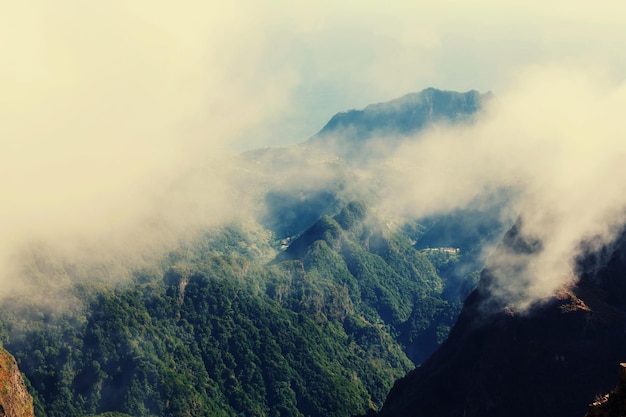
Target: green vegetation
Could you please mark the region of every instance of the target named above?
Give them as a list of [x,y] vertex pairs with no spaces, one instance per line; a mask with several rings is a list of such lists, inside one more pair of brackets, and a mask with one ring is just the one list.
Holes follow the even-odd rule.
[[98,283],[70,282],[66,289],[76,305],[60,311],[18,297],[1,305],[0,340],[14,354],[32,389],[38,416],[207,416],[350,416],[380,407],[393,382],[428,356],[446,336],[460,306],[443,299],[444,284],[428,255],[415,250],[408,236],[368,217],[367,207],[360,203],[350,203],[336,217],[324,216],[272,261],[274,236],[259,228],[230,227],[208,234],[168,255],[153,272],[138,271],[131,282],[115,286]]

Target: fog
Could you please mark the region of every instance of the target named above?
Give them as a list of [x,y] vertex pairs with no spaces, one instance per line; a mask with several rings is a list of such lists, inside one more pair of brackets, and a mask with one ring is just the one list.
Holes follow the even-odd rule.
[[389,181],[393,184],[386,198],[387,208],[419,217],[453,210],[465,206],[481,195],[494,193],[503,188],[517,189],[518,197],[505,214],[520,218],[520,233],[530,242],[540,242],[540,251],[532,254],[518,254],[511,251],[496,251],[489,261],[491,269],[497,272],[494,292],[518,309],[523,310],[575,280],[576,260],[582,253],[583,246],[588,250],[610,243],[626,220],[626,197],[622,191],[626,186],[626,168],[622,161],[626,154],[625,129],[619,113],[626,103],[626,84],[600,71],[585,71],[559,66],[533,66],[519,72],[500,96],[487,107],[473,126],[437,126],[406,144],[399,150],[390,166]]
[[[568,278],[580,239],[607,242],[622,219],[620,113],[625,96],[621,75],[626,68],[622,5],[616,2],[596,3],[593,8],[573,5],[565,9],[540,2],[414,2],[399,1],[386,4],[353,1],[287,5],[278,1],[240,1],[228,5],[190,0],[172,4],[143,1],[96,2],[35,0],[4,5],[2,15],[0,57],[0,193],[0,281],[5,291],[20,279],[15,260],[44,248],[55,256],[103,265],[121,264],[115,274],[172,248],[196,231],[249,215],[251,204],[249,176],[260,178],[236,156],[240,151],[270,145],[300,143],[316,132],[335,112],[383,101],[430,86],[448,90],[493,90],[498,99],[472,129],[437,126],[413,144],[399,150],[389,164],[387,210],[421,216],[463,207],[481,193],[511,185],[522,190],[522,202],[509,213],[523,213],[525,233],[543,239],[545,248],[528,269],[528,300],[543,297]],[[298,189],[298,174],[309,187],[329,181],[329,172],[311,163],[308,171],[285,171],[287,189]],[[368,183],[372,173],[358,172],[362,185]]]
[[258,119],[262,101],[264,113],[270,114],[280,100],[267,85],[263,91],[255,90],[256,100],[249,100],[245,91],[249,85],[229,73],[235,59],[211,38],[218,32],[227,38],[234,34],[224,26],[236,22],[220,22],[215,9],[199,2],[170,9],[147,2],[52,2],[42,1],[8,6],[2,27],[3,43],[0,83],[2,90],[0,136],[0,188],[2,192],[0,254],[4,290],[16,282],[13,258],[19,257],[24,247],[45,246],[60,256],[88,261],[106,259],[109,264],[134,262],[149,252],[166,250],[194,229],[222,222],[233,213],[232,166],[228,144],[241,130]]

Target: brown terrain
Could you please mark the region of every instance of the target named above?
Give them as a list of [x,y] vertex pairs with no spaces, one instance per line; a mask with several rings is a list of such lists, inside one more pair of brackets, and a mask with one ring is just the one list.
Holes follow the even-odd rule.
[[34,417],[33,400],[26,388],[23,379],[16,362],[12,355],[4,349],[0,347],[0,417]]

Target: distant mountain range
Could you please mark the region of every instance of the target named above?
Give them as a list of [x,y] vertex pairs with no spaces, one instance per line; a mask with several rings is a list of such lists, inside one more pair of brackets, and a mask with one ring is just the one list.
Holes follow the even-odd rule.
[[486,102],[494,98],[491,92],[483,94],[473,90],[464,93],[428,88],[420,92],[408,94],[396,99],[387,102],[369,105],[362,110],[352,110],[335,114],[318,134],[311,139],[313,141],[333,135],[342,135],[349,133],[349,137],[363,141],[369,139],[377,133],[408,135],[416,132],[431,124],[440,122],[457,123],[471,121],[475,114],[481,110]]
[[242,193],[257,210],[253,218],[201,232],[152,264],[127,273],[133,278],[121,285],[76,279],[76,266],[38,252],[29,257],[24,278],[45,289],[44,300],[64,299],[67,309],[55,309],[32,294],[17,294],[0,302],[0,341],[16,358],[33,395],[37,417],[128,416],[349,416],[379,409],[394,381],[428,358],[446,338],[461,309],[463,299],[473,289],[484,260],[479,249],[484,243],[498,241],[510,225],[502,223],[498,214],[508,195],[490,205],[427,218],[391,221],[372,209],[382,185],[372,181],[363,182],[358,173],[376,158],[382,158],[379,142],[384,140],[391,151],[398,140],[419,140],[419,133],[434,123],[471,123],[491,94],[461,93],[428,89],[399,99],[336,115],[316,136],[297,146],[258,149],[241,155]]
[[[393,150],[400,139],[415,134],[436,123],[460,124],[472,122],[485,104],[494,98],[491,92],[482,94],[475,90],[463,93],[429,88],[417,93],[412,93],[387,102],[370,105],[361,110],[352,110],[339,113],[332,117],[322,130],[307,141],[307,145],[312,146],[331,147],[340,157],[361,163],[373,157],[379,158],[385,155],[385,150]],[[386,146],[379,147],[381,140]]]

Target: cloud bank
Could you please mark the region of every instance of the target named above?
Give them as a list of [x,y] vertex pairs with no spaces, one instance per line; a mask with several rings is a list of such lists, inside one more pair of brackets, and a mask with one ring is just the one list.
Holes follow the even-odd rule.
[[518,189],[519,196],[510,212],[521,215],[521,234],[531,241],[541,242],[541,250],[531,255],[497,252],[490,261],[500,283],[494,291],[520,309],[551,295],[562,286],[574,280],[575,262],[583,249],[597,248],[612,241],[626,220],[626,166],[623,162],[626,155],[626,131],[620,114],[626,103],[626,84],[615,80],[603,73],[574,70],[559,66],[535,66],[519,72],[508,88],[489,106],[476,124],[469,127],[438,126],[400,149],[391,164],[389,197],[385,200],[393,202],[391,209],[420,216],[449,211],[467,205],[480,195],[506,187]]
[[[63,255],[97,259],[103,255],[123,258],[169,247],[191,229],[222,222],[234,212],[235,194],[231,185],[233,169],[228,147],[240,131],[283,105],[271,82],[258,91],[251,88],[251,82],[231,70],[243,64],[226,48],[234,36],[239,16],[201,2],[188,2],[169,7],[149,2],[125,2],[37,1],[7,5],[3,13],[0,88],[3,92],[0,102],[0,187],[3,202],[0,206],[0,255],[4,290],[16,281],[8,262],[27,246],[44,244]],[[247,64],[254,67],[254,56]],[[247,87],[254,92],[250,100]]]
[[[466,204],[481,191],[512,184],[523,188],[528,233],[555,235],[554,253],[557,258],[581,236],[609,236],[622,207],[619,198],[619,109],[623,88],[607,81],[626,70],[626,38],[622,22],[624,6],[617,2],[595,2],[593,8],[574,5],[563,8],[536,1],[499,3],[485,0],[470,3],[459,1],[330,2],[298,3],[241,1],[225,4],[187,0],[176,3],[133,1],[35,0],[4,5],[2,14],[0,56],[0,190],[3,199],[0,208],[0,266],[31,242],[43,242],[61,251],[92,253],[110,244],[122,255],[166,247],[191,230],[223,222],[244,206],[246,169],[232,163],[231,151],[304,140],[319,129],[335,112],[378,102],[429,86],[459,90],[494,90],[501,105],[488,111],[485,121],[469,131],[440,128],[425,136],[419,149],[402,149],[394,163],[407,180],[393,186],[394,200],[417,215]],[[610,68],[604,75],[563,71],[555,67],[587,67]],[[540,66],[510,81],[519,67],[547,62],[559,64],[551,69]],[[0,274],[4,289],[15,274],[5,266]],[[573,213],[571,208],[590,204],[595,208]],[[552,206],[549,212],[532,209]]]

